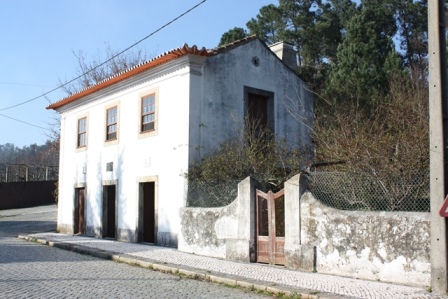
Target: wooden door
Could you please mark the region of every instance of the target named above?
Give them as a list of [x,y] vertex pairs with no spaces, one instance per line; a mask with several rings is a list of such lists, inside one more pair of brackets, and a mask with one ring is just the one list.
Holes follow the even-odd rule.
[[111,185],[109,186],[104,186],[103,189],[103,228],[104,230],[103,237],[116,238],[116,185]]
[[74,233],[77,234],[85,234],[86,221],[85,220],[85,188],[76,188],[75,191],[75,202],[74,229]]
[[143,183],[143,189],[142,187],[143,195],[143,242],[150,243],[155,243],[155,182],[149,182],[147,183]]
[[254,94],[248,94],[248,110],[249,126],[251,126],[251,129],[255,130],[254,133],[261,134],[264,132],[267,127],[268,121],[268,98],[265,96]]
[[274,194],[271,190],[266,194],[259,190],[257,190],[257,257],[257,261],[263,263],[276,264],[285,265],[285,260],[284,253],[285,233],[284,208],[284,189]]

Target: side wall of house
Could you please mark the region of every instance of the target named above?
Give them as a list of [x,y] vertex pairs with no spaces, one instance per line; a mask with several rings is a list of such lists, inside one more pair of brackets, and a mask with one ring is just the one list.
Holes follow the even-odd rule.
[[[86,187],[86,235],[100,237],[104,234],[103,227],[103,185],[116,185],[116,235],[119,240],[134,242],[138,240],[139,195],[140,183],[155,182],[156,243],[162,245],[177,246],[177,236],[180,225],[178,210],[184,203],[185,180],[183,174],[187,171],[188,161],[188,138],[190,72],[188,56],[143,73],[95,93],[61,110],[61,150],[59,194],[60,198],[58,221],[58,231],[72,233],[74,228],[75,188]],[[141,104],[142,96],[156,94],[156,131],[149,134],[140,134]],[[106,110],[114,106],[118,107],[118,137],[116,141],[106,142]],[[87,117],[87,147],[77,149],[77,121],[83,117]],[[112,170],[106,168],[112,164]]]
[[197,130],[198,139],[196,148],[198,152],[195,159],[214,151],[220,143],[233,136],[243,128],[245,112],[245,87],[270,93],[274,95],[272,108],[268,112],[274,120],[274,128],[276,135],[280,138],[285,138],[293,145],[308,145],[311,141],[309,129],[313,121],[313,98],[308,86],[301,80],[274,54],[258,40],[254,40],[248,43],[214,56],[207,58],[204,67],[204,77],[208,79],[203,82],[203,97],[192,98],[194,106],[200,109],[199,118],[192,119],[192,130]]

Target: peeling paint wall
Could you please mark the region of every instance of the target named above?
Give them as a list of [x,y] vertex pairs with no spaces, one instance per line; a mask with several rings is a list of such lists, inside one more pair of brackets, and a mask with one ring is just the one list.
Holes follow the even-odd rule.
[[231,238],[236,237],[237,215],[236,217],[237,199],[229,205],[223,208],[182,208],[180,213],[181,215],[181,230],[182,242],[179,242],[179,250],[192,253],[222,258],[226,258],[226,238]]
[[373,280],[405,284],[426,286],[430,285],[430,224],[429,213],[419,212],[380,212],[346,211],[333,209],[322,204],[313,197],[311,193],[307,192],[301,198],[301,236],[302,244],[312,245],[316,247],[316,272]]
[[251,178],[247,178],[238,184],[238,197],[230,204],[224,207],[216,208],[180,208],[181,230],[178,246],[178,250],[182,251],[202,255],[248,262],[254,259],[254,211],[255,207],[253,202],[254,182]]
[[[310,87],[285,65],[258,39],[251,42],[216,56],[208,57],[204,64],[203,77],[208,80],[192,82],[191,93],[202,89],[202,94],[190,97],[191,102],[190,129],[190,146],[198,150],[190,153],[192,161],[200,159],[216,150],[221,143],[238,134],[244,125],[245,109],[245,87],[273,93],[273,101],[272,110],[267,111],[273,118],[274,126],[273,131],[278,138],[285,138],[292,146],[307,146],[311,144],[311,129],[313,122],[313,95]],[[259,64],[253,65],[253,58],[259,59]]]
[[[286,267],[303,271],[323,273],[356,278],[411,285],[429,286],[431,273],[430,262],[430,214],[423,212],[375,212],[338,210],[324,205],[314,198],[312,194],[306,190],[306,177],[301,175],[297,175],[285,183],[285,259]],[[238,185],[238,197],[228,206],[220,208],[180,208],[181,230],[178,250],[196,254],[247,262],[256,262],[255,199],[255,190],[256,182],[248,177]]]

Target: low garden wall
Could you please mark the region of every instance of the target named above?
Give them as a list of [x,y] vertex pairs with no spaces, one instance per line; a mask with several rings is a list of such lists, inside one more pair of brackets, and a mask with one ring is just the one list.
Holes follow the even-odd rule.
[[181,232],[178,244],[178,249],[182,251],[202,255],[247,262],[254,261],[254,241],[255,237],[254,226],[254,215],[255,207],[252,199],[255,191],[254,182],[251,178],[247,178],[238,184],[238,196],[234,201],[225,207],[213,208],[194,208],[188,207],[180,209],[181,223]]
[[413,285],[429,286],[431,273],[430,260],[430,215],[426,212],[378,212],[337,210],[324,205],[315,199],[311,193],[307,192],[301,198],[301,243],[316,246],[316,272],[325,273],[350,277]]
[[[285,183],[285,242],[284,247],[286,267],[303,271],[324,273],[357,278],[412,285],[426,286],[430,285],[430,221],[428,212],[414,212],[350,211],[331,208],[318,201],[307,189],[307,181],[305,176],[297,175]],[[196,254],[247,262],[256,262],[255,194],[257,182],[248,177],[238,185],[238,196],[230,205],[218,208],[181,208],[180,213],[182,223],[178,247],[179,250]]]

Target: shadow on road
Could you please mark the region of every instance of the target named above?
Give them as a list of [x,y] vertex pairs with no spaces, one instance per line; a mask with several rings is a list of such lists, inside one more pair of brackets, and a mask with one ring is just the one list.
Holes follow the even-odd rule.
[[56,221],[0,221],[0,238],[5,237],[15,237],[21,234],[27,234],[43,232],[56,231]]
[[[61,263],[84,262],[95,258],[92,257],[81,255],[75,253],[62,250],[37,243],[23,241],[13,237],[0,237],[0,272],[2,272],[2,265],[9,264],[15,264],[15,267],[20,264],[29,263]],[[1,277],[0,279],[0,286],[1,284]]]

